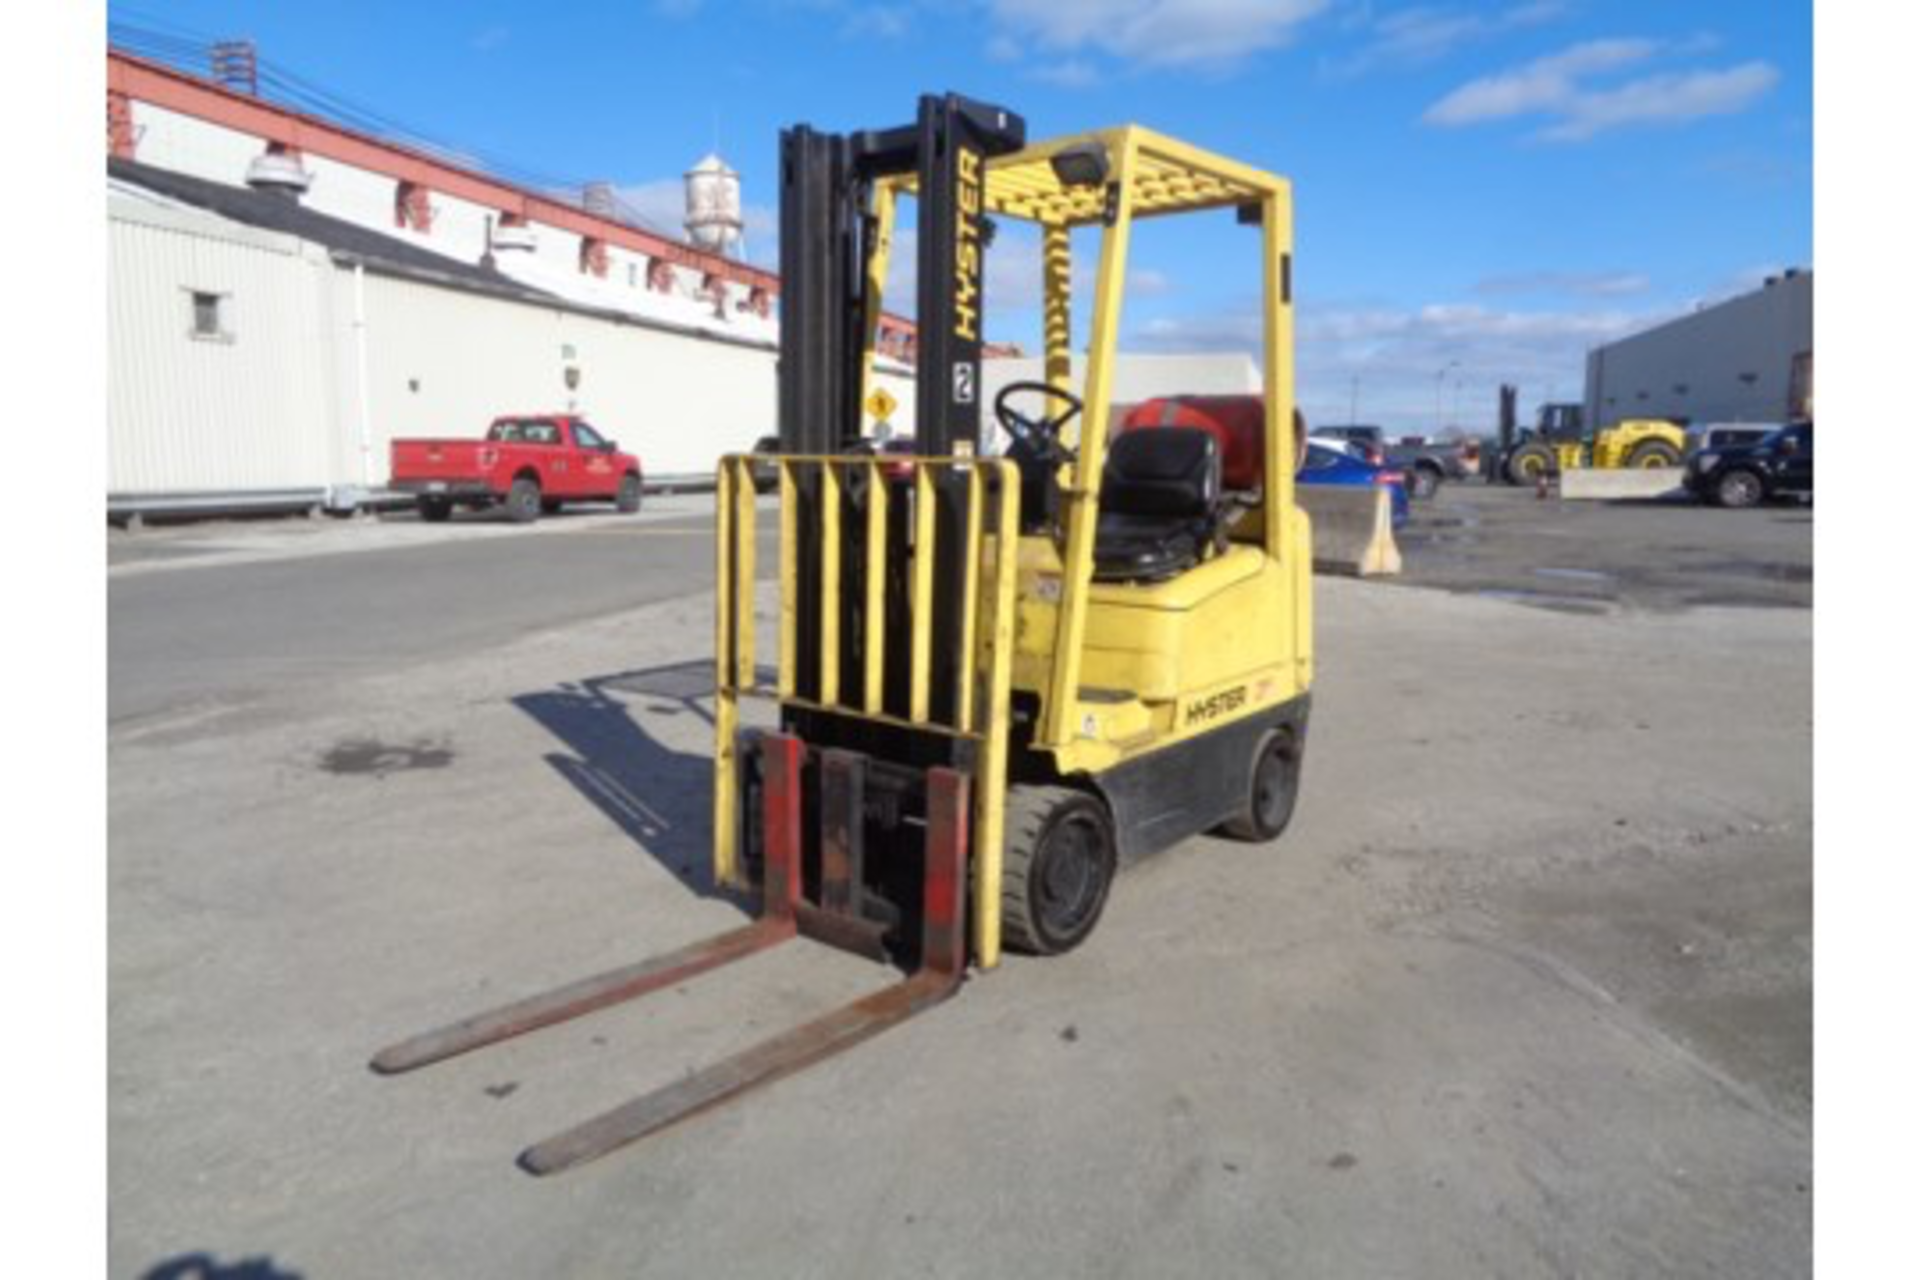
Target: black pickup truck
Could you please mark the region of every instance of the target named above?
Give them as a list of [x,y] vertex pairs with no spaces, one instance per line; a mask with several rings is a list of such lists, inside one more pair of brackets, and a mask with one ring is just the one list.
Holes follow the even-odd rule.
[[1813,423],[1809,421],[1787,425],[1755,442],[1697,452],[1688,460],[1683,477],[1684,487],[1697,498],[1720,507],[1749,507],[1776,496],[1794,496],[1811,499],[1813,492]]

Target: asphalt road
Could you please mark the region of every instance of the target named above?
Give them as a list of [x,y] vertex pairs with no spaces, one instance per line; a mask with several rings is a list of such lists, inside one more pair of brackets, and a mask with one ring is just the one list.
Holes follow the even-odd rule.
[[[119,571],[109,585],[109,717],[113,724],[269,701],[293,684],[308,685],[435,660],[451,660],[503,642],[710,589],[713,575],[712,519],[696,510],[683,510],[645,521],[587,515],[550,517],[537,535],[480,518],[431,529],[405,518],[367,525],[211,525],[111,536]],[[420,536],[369,551],[351,545],[370,536],[410,532]]]
[[1809,608],[1813,598],[1813,511],[1795,503],[1771,503],[1751,509],[1723,510],[1674,501],[1618,502],[1541,500],[1518,488],[1469,483],[1444,485],[1434,501],[1416,504],[1416,514],[1398,538],[1407,569],[1392,585],[1477,595],[1568,613],[1592,614],[1619,607],[1664,614],[1704,607]]

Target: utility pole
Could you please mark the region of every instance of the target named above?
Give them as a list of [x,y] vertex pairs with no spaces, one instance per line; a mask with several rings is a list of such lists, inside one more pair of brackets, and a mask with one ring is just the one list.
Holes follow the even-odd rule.
[[224,87],[256,97],[259,95],[257,52],[254,42],[249,39],[216,42],[210,47],[212,78]]
[[1456,360],[1450,362],[1436,373],[1435,408],[1435,431],[1436,437],[1443,423],[1443,395],[1445,380],[1449,372],[1458,367],[1460,363]]

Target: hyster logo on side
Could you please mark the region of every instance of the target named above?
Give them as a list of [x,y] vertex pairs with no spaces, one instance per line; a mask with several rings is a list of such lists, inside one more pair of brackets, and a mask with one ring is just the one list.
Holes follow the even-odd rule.
[[962,340],[979,341],[979,303],[981,264],[980,221],[982,202],[980,152],[962,146],[956,154],[957,185],[954,334]]
[[1218,718],[1244,705],[1247,698],[1246,686],[1239,686],[1190,703],[1186,709],[1185,722],[1188,726]]

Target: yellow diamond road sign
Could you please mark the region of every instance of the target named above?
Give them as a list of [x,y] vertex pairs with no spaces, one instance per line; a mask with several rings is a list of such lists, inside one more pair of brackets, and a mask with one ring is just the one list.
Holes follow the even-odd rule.
[[896,399],[883,387],[876,387],[867,398],[866,407],[869,414],[878,421],[888,421],[898,406]]

